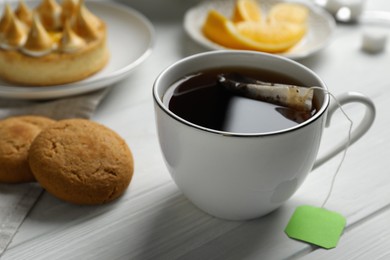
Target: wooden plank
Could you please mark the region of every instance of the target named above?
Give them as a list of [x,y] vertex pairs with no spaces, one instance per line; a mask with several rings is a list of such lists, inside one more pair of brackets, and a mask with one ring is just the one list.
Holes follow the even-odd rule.
[[[19,243],[11,247],[3,259],[23,257],[31,258],[40,256],[49,258],[55,255],[70,258],[83,256],[87,259],[103,259],[112,255],[121,255],[126,258],[143,259],[152,259],[157,255],[162,259],[181,257],[185,259],[195,259],[201,256],[207,256],[217,259],[255,258],[259,255],[278,258],[285,258],[310,252],[312,248],[302,243],[288,239],[282,231],[294,208],[301,204],[320,205],[328,190],[331,177],[338,162],[338,157],[312,173],[298,192],[285,206],[264,218],[248,222],[227,222],[213,218],[199,211],[180,195],[175,186],[169,178],[160,156],[151,153],[151,157],[146,157],[148,152],[159,149],[156,138],[151,133],[139,134],[139,130],[150,124],[135,114],[147,107],[141,106],[125,112],[131,119],[118,128],[122,132],[131,129],[127,139],[130,144],[135,144],[135,157],[140,158],[134,182],[125,197],[112,205],[96,208],[76,207],[56,200],[47,195],[34,211],[29,220],[25,223],[26,229],[17,235],[26,238],[31,231],[42,227],[42,233],[33,240],[25,240],[18,238]],[[383,162],[372,164],[376,159],[377,153],[362,154],[361,149],[376,150],[383,155],[390,145],[389,140],[385,138],[377,139],[377,136],[384,136],[389,120],[385,113],[379,113],[378,122],[366,137],[350,149],[346,162],[338,179],[334,194],[329,201],[329,208],[340,211],[347,216],[349,225],[353,224],[388,204],[390,200],[389,193],[390,176],[383,169]],[[376,99],[377,107],[385,107],[388,99],[384,95]],[[334,135],[339,131],[336,126],[329,135]]]

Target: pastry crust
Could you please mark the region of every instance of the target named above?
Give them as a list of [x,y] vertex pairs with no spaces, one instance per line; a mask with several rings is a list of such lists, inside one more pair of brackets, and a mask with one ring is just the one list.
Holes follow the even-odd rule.
[[[21,1],[15,13],[7,3],[5,11],[0,20],[0,78],[15,84],[29,86],[48,86],[65,84],[75,82],[86,78],[101,70],[107,63],[109,59],[109,53],[107,45],[107,26],[102,20],[89,11],[82,0],[63,2],[63,6],[58,5],[55,0],[42,0],[40,5],[31,10],[32,21],[21,20],[16,13],[24,7],[26,13],[27,8]],[[69,12],[67,4],[74,5]]]
[[9,51],[0,49],[0,77],[12,83],[35,86],[44,86],[64,84],[70,83],[81,80],[90,76],[101,70],[107,63],[109,59],[109,54],[106,42],[106,27],[103,22],[100,31],[100,37],[97,39],[88,43],[86,47],[74,53],[66,53],[55,51],[47,55],[40,57],[34,57],[26,55],[17,50],[13,50]]

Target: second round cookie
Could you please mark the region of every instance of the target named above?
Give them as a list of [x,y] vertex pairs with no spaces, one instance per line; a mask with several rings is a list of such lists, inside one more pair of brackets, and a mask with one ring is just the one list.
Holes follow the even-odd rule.
[[30,167],[37,181],[50,193],[59,198],[72,203],[81,204],[99,204],[111,201],[123,194],[130,182],[132,177],[134,168],[132,155],[130,149],[122,138],[112,130],[100,124],[84,119],[68,119],[59,121],[41,132],[31,145],[29,156],[29,161]]

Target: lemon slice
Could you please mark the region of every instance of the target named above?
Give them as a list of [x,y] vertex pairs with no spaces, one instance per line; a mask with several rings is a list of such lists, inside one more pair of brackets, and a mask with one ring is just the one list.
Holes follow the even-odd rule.
[[283,52],[289,49],[299,42],[302,39],[306,32],[306,26],[298,24],[281,22],[266,22],[262,23],[248,22],[243,22],[236,24],[236,26],[238,31],[241,35],[250,39],[256,42],[260,45],[264,47],[261,50],[274,53]]
[[251,43],[251,40],[246,38],[239,34],[233,22],[227,19],[224,15],[213,9],[209,11],[204,24],[202,28],[204,35],[212,41],[225,47],[236,49],[256,49],[252,45],[257,43]]
[[234,23],[216,10],[213,9],[209,11],[202,29],[203,34],[209,39],[214,42],[225,47],[235,49],[253,50],[274,53],[284,52],[293,46],[302,39],[306,32],[306,26],[297,24],[280,22],[259,22],[249,21]]
[[254,0],[237,0],[234,7],[232,21],[234,22],[251,21],[255,21],[260,22],[262,18],[261,11],[259,4]]
[[308,17],[309,12],[307,8],[303,5],[296,3],[280,3],[275,5],[273,5],[268,14],[267,20],[272,21],[284,22],[300,24],[305,24]]

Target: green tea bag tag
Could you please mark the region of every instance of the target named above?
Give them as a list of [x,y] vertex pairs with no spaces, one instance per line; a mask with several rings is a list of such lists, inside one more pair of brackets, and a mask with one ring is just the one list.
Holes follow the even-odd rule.
[[336,247],[342,233],[346,224],[346,220],[345,217],[338,213],[322,208],[310,206],[300,206],[294,212],[284,232],[291,238],[306,242],[328,249]]

